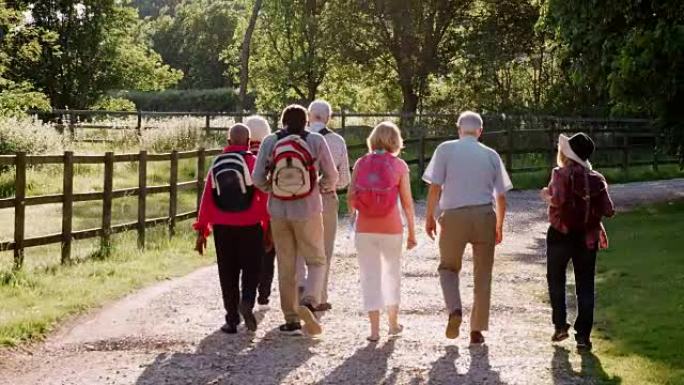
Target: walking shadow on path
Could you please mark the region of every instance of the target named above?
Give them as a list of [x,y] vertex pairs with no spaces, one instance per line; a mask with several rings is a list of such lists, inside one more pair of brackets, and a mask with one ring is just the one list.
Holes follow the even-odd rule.
[[276,328],[266,333],[253,348],[249,349],[254,336],[245,333],[230,335],[217,331],[205,338],[194,353],[162,353],[149,365],[138,379],[135,385],[157,385],[164,384],[203,385],[208,384],[217,385],[258,383],[263,384],[278,384],[291,372],[308,360],[312,355],[310,348],[318,341],[303,337],[283,336]]
[[499,372],[492,370],[489,360],[489,354],[487,345],[469,347],[470,367],[466,373],[458,373],[456,365],[456,361],[460,356],[458,346],[447,346],[445,354],[433,363],[432,369],[429,372],[428,385],[465,384],[473,384],[506,385],[500,378]]
[[388,361],[394,350],[395,344],[395,339],[390,339],[380,348],[377,343],[369,343],[366,347],[359,349],[328,375],[316,384],[318,385],[347,384],[378,384],[382,382],[386,375],[388,365]]
[[580,354],[581,358],[581,368],[580,372],[576,372],[572,367],[569,357],[569,349],[558,346],[554,346],[554,353],[551,364],[552,368],[554,385],[563,385],[583,383],[592,384],[598,382],[605,385],[619,385],[622,381],[620,377],[608,375],[604,370],[598,357],[590,352]]

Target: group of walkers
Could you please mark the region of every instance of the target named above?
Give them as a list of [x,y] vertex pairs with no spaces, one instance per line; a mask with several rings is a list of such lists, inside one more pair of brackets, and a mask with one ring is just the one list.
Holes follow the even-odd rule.
[[[280,304],[286,322],[278,328],[282,333],[316,335],[322,333],[321,314],[332,309],[328,294],[339,207],[339,190],[347,189],[347,205],[354,227],[363,306],[370,321],[369,342],[380,340],[380,312],[386,309],[390,336],[403,333],[399,315],[402,252],[417,246],[414,209],[409,168],[399,155],[404,145],[400,130],[393,122],[383,122],[374,127],[367,140],[368,153],[355,162],[351,174],[345,140],[328,126],[333,111],[328,103],[319,99],[306,108],[294,104],[282,110],[281,129],[272,134],[267,120],[255,115],[229,128],[227,148],[216,157],[208,173],[195,228],[198,232],[196,249],[203,254],[209,234],[213,231],[221,287],[226,315],[222,331],[235,334],[242,319],[250,332],[257,329],[254,304],[267,305],[277,259]],[[502,242],[507,192],[513,187],[499,154],[478,141],[484,127],[481,116],[466,110],[457,121],[459,139],[439,144],[422,178],[429,186],[425,229],[430,239],[438,238],[440,258],[439,277],[448,314],[445,334],[448,339],[458,338],[463,315],[459,278],[465,247],[470,243],[473,253],[474,300],[470,317],[470,344],[482,344],[489,325],[492,272],[496,245]],[[566,267],[572,261],[576,278],[578,316],[575,324],[577,348],[589,350],[594,308],[594,275],[597,250],[609,245],[601,220],[614,213],[604,177],[592,170],[589,160],[594,150],[594,142],[582,132],[571,137],[559,136],[558,167],[553,170],[550,184],[539,193],[548,204],[550,225],[547,237],[548,283],[554,326],[553,341],[561,341],[569,337],[565,298]]]

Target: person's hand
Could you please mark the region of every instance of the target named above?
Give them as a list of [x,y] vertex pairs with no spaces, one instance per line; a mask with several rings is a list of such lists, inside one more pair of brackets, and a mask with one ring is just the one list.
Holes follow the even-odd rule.
[[496,229],[496,239],[495,241],[496,245],[500,245],[503,240],[503,227],[501,226],[497,226]]
[[548,187],[545,187],[540,190],[540,197],[546,202],[550,204],[551,196]]
[[407,241],[407,250],[411,250],[417,246],[417,242],[416,239],[415,234],[409,234]]
[[203,255],[207,247],[207,240],[206,238],[203,234],[199,233],[196,242],[195,250],[201,255]]
[[430,215],[429,214],[426,218],[426,222],[425,227],[427,234],[432,240],[434,240],[436,235],[437,235],[437,226],[436,221],[434,217]]

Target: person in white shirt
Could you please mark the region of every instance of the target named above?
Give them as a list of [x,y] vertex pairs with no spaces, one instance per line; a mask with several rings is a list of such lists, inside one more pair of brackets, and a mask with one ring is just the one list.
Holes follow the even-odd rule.
[[[333,131],[327,126],[332,116],[332,109],[329,103],[323,100],[315,100],[308,106],[309,118],[309,130],[323,135],[330,149],[334,163],[339,174],[336,189],[340,190],[346,188],[349,184],[351,179],[349,162],[346,143],[343,137]],[[328,284],[338,222],[339,199],[336,190],[322,194],[323,204],[324,236],[325,251],[327,263],[321,300],[317,310],[322,311],[329,311],[332,307],[328,300]],[[306,266],[303,258],[298,257],[297,264],[297,279],[299,287],[304,287],[306,272]]]

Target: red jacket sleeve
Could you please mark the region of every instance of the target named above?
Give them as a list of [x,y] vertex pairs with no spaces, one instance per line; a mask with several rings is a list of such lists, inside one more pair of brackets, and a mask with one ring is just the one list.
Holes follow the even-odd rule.
[[204,189],[200,203],[197,219],[193,226],[194,229],[202,234],[207,238],[211,232],[211,215],[214,209],[213,205],[214,205],[211,194],[211,191],[213,187],[211,175],[210,171],[206,177]]

